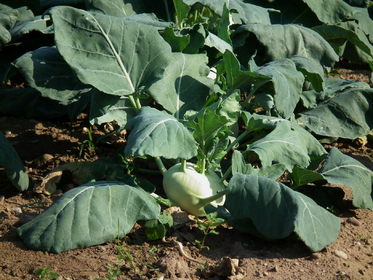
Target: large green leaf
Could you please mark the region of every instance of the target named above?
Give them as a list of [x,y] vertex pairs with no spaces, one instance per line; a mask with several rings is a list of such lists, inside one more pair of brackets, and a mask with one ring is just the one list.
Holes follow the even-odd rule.
[[74,8],[61,6],[52,8],[50,12],[54,25],[56,46],[64,58],[72,68],[83,83],[92,85],[103,92],[115,95],[131,95],[141,87],[148,87],[161,78],[164,71],[171,59],[171,48],[162,38],[155,27],[139,23],[132,20],[126,20],[127,17],[117,17],[100,14],[94,14]]
[[22,162],[17,153],[13,147],[9,142],[0,130],[0,165],[4,167],[7,175],[10,180],[15,187],[20,191],[24,191],[28,189],[29,183],[29,179],[25,168]]
[[7,74],[7,79],[18,71],[24,78],[27,85],[38,90],[43,96],[60,102],[61,104],[66,105],[76,101],[80,98],[80,95],[91,90],[92,86],[85,85],[76,77],[69,66],[64,60],[58,51],[55,47],[43,47],[25,54],[12,63],[12,68]]
[[125,155],[145,156],[160,157],[176,159],[189,159],[197,154],[197,145],[193,137],[191,132],[187,130],[179,120],[164,112],[150,107],[143,107],[137,116],[128,122],[126,128],[132,129],[125,148]]
[[257,24],[247,24],[239,27],[232,35],[232,40],[235,47],[239,47],[243,46],[243,52],[246,48],[246,52],[251,49],[251,46],[255,46],[253,39],[246,41],[247,38],[254,35],[260,44],[265,56],[265,61],[279,60],[285,58],[289,58],[295,55],[300,55],[313,60],[324,66],[331,67],[339,58],[329,43],[316,32],[308,28],[298,25],[291,24],[285,25],[275,24],[271,25]]
[[73,189],[67,192],[54,203],[47,210],[31,221],[23,225],[16,230],[27,246],[32,249],[60,253],[69,250],[80,248],[84,248],[95,245],[114,240],[117,236],[122,237],[131,230],[136,221],[157,219],[160,213],[160,207],[154,198],[140,188],[135,187],[119,182],[111,182],[99,181],[101,182],[90,183]]
[[273,130],[277,127],[278,123],[285,123],[289,126],[292,131],[296,133],[299,139],[305,150],[312,160],[322,157],[327,154],[326,150],[324,148],[320,143],[313,135],[303,128],[296,123],[276,117],[273,117],[255,114],[250,114],[246,112],[242,115],[249,130],[252,131],[257,131],[261,133],[265,130]]
[[45,15],[46,16],[37,16],[20,21],[18,21],[15,25],[10,31],[12,39],[12,42],[15,42],[23,36],[23,35],[28,34],[35,31],[40,32],[44,34],[50,34],[54,31],[53,30],[52,26],[48,26],[48,21],[50,20],[49,16]]
[[319,92],[323,90],[324,88],[324,70],[322,66],[318,63],[311,59],[301,56],[297,55],[290,58],[295,64],[297,69],[302,72],[305,77],[306,81],[310,82],[314,90]]
[[254,175],[269,178],[273,180],[277,180],[278,179],[283,175],[286,170],[286,166],[285,165],[281,163],[275,164],[257,169],[258,168],[254,168],[251,164],[247,163],[246,162],[244,157],[238,150],[234,150],[232,156],[232,174],[239,173],[246,175]]
[[208,61],[208,57],[203,54],[194,54],[172,53],[172,61],[166,69],[162,79],[150,86],[149,90],[148,90],[152,97],[168,111],[174,115],[177,119],[181,119],[187,110],[192,110],[199,111],[205,103],[213,86],[213,80],[207,77],[211,69],[206,65]]
[[282,59],[282,60],[270,62],[260,67],[255,71],[256,73],[270,77],[273,85],[274,97],[273,96],[274,106],[274,111],[282,117],[286,119],[290,118],[293,114],[295,108],[300,98],[302,91],[303,84],[305,79],[302,73],[297,70],[294,62],[289,59]]
[[299,137],[299,133],[291,129],[290,123],[286,122],[277,122],[273,131],[264,137],[249,145],[248,150],[253,151],[259,156],[262,166],[266,167],[272,165],[273,162],[285,164],[287,170],[291,171],[295,165],[302,167],[306,167],[310,164],[310,159],[306,145],[304,142],[307,139]]
[[369,209],[373,211],[372,188],[372,180],[373,172],[356,160],[351,157],[340,152],[337,148],[333,148],[330,152],[330,154],[321,168],[317,172],[321,174],[330,184],[340,184],[349,186],[353,192],[353,206],[364,209]]
[[[253,23],[270,24],[269,12],[275,10],[270,9],[266,9],[259,6],[254,5],[237,0],[232,0],[228,1],[224,0],[183,0],[183,2],[191,6],[196,3],[200,3],[205,6],[206,6],[216,13],[217,15],[222,16],[223,12],[224,5],[227,1],[229,10],[236,10],[238,14],[240,19],[245,23]],[[236,20],[235,23],[241,23]]]
[[267,238],[276,239],[284,238],[295,232],[304,243],[308,246],[311,251],[319,251],[336,240],[339,234],[340,226],[340,220],[323,208],[317,205],[313,200],[302,194],[294,191],[281,183],[262,177],[251,175],[244,175],[235,173],[229,183],[228,190],[226,196],[226,207],[234,218],[238,220],[250,219],[253,223],[258,231]]
[[5,5],[1,4],[0,5],[0,50],[8,43],[11,41],[11,35],[9,31],[15,24],[17,20],[18,12],[15,10]]
[[95,12],[99,12],[104,14],[113,16],[122,17],[136,14],[134,10],[132,9],[132,5],[130,4],[126,4],[125,1],[121,0],[100,1],[98,0],[85,0],[86,7],[88,11]]
[[241,70],[241,66],[239,62],[234,53],[230,51],[225,51],[223,58],[224,66],[226,73],[226,80],[228,89],[227,91],[229,95],[235,90],[241,87],[241,86],[254,84],[258,87],[270,81],[271,81],[271,77],[261,74],[255,72],[256,69],[251,69],[248,71]]
[[[353,205],[358,208],[373,210],[372,189],[372,180],[373,172],[353,158],[340,152],[337,148],[333,148],[320,169],[316,171],[308,170],[296,167],[290,175],[293,182],[292,187],[297,188],[311,183],[326,182],[336,185],[343,185],[348,186],[352,189],[353,195]],[[318,191],[321,192],[322,188]]]
[[314,109],[301,113],[301,117],[299,120],[314,132],[319,135],[334,137],[339,137],[351,139],[367,135],[373,127],[373,109],[371,105],[373,101],[373,90],[369,88],[347,88],[332,98],[320,104]]

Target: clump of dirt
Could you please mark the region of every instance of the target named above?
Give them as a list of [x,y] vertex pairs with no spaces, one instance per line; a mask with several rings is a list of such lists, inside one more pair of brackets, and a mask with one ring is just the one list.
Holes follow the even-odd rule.
[[[351,204],[352,194],[349,188],[339,185],[346,193],[343,208],[333,209],[342,222],[338,240],[320,252],[313,253],[294,235],[282,240],[267,241],[250,235],[240,233],[226,226],[217,227],[218,235],[208,235],[205,245],[210,249],[199,249],[196,240],[202,240],[203,234],[192,217],[188,217],[186,213],[178,213],[183,219],[168,233],[167,240],[174,240],[182,243],[185,254],[197,261],[191,261],[182,255],[177,243],[167,243],[160,241],[148,241],[140,221],[125,238],[84,249],[78,249],[58,254],[29,250],[17,235],[16,228],[31,220],[53,203],[66,189],[60,191],[55,195],[47,196],[37,191],[37,187],[47,173],[62,164],[79,161],[92,161],[102,157],[112,157],[115,153],[116,149],[125,143],[125,135],[118,135],[111,139],[112,145],[97,144],[94,151],[82,143],[89,138],[87,130],[89,126],[86,114],[82,114],[73,123],[63,119],[51,120],[30,120],[18,117],[0,116],[0,127],[14,147],[25,165],[30,178],[31,186],[29,191],[22,193],[17,192],[6,177],[4,170],[0,167],[0,279],[37,279],[33,272],[37,269],[51,266],[50,270],[60,275],[60,279],[91,279],[108,277],[108,270],[113,272],[119,267],[120,274],[116,279],[155,279],[162,276],[167,279],[198,279],[202,278],[217,279],[253,279],[257,278],[272,279],[373,279],[373,213],[368,210],[354,209]],[[373,151],[370,144],[360,145],[350,140],[342,140],[326,146],[327,150],[336,145],[341,151],[354,157],[373,171],[373,164],[367,156],[373,157]],[[138,259],[134,265],[118,257],[118,247],[125,256],[127,245],[131,256]],[[92,133],[95,140],[104,135],[108,127],[94,125]],[[146,178],[160,185],[161,179],[158,175]],[[352,79],[363,79],[358,76],[347,76]],[[354,75],[349,71],[343,75]]]

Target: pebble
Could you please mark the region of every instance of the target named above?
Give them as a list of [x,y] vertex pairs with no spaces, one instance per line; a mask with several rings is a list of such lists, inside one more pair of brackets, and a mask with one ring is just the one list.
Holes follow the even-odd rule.
[[22,213],[22,209],[19,207],[13,207],[15,208],[11,208],[11,212],[16,215],[21,214]]
[[5,196],[1,195],[3,196],[0,196],[0,203],[3,203],[5,200]]
[[350,217],[352,218],[348,218],[346,221],[351,224],[355,226],[360,226],[362,224],[359,220],[354,217]]
[[339,250],[335,250],[334,249],[333,254],[338,257],[346,260],[348,259],[348,255],[344,252]]
[[314,253],[311,255],[311,259],[313,260],[317,260],[322,258],[322,254],[318,253]]

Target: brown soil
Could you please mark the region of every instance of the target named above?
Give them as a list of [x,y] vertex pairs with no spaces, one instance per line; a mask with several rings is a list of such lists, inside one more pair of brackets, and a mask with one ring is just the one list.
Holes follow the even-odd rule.
[[[104,156],[109,157],[114,154],[116,147],[123,144],[123,137],[114,138],[111,146],[98,145],[94,152],[85,147],[83,157],[79,158],[80,145],[89,138],[84,128],[89,126],[85,114],[81,114],[77,121],[72,123],[60,119],[52,121],[26,119],[7,116],[0,117],[0,125],[2,130],[13,145],[26,166],[32,185],[29,192],[19,193],[12,187],[1,167],[0,172],[0,279],[39,279],[34,274],[34,270],[50,266],[50,271],[58,273],[60,279],[91,279],[107,277],[109,265],[115,268],[120,265],[122,274],[116,279],[147,279],[163,277],[167,279],[197,279],[201,278],[220,279],[253,279],[257,278],[272,279],[373,279],[373,213],[368,210],[358,210],[351,208],[351,190],[342,186],[346,192],[344,209],[337,209],[336,215],[340,217],[342,223],[339,237],[335,243],[316,253],[310,252],[303,243],[293,236],[283,240],[267,241],[224,227],[216,228],[220,235],[209,235],[205,243],[210,249],[199,250],[195,240],[202,240],[203,234],[191,217],[186,217],[178,227],[171,230],[169,237],[182,242],[186,253],[197,261],[208,264],[208,268],[202,272],[199,268],[200,264],[188,260],[181,255],[177,247],[156,241],[148,241],[142,226],[137,223],[126,239],[133,257],[139,256],[135,274],[128,261],[119,263],[116,241],[103,244],[84,249],[79,249],[57,254],[29,250],[18,236],[16,230],[20,226],[48,207],[60,194],[49,197],[39,193],[36,187],[47,173],[62,164],[84,160],[91,161]],[[372,144],[360,145],[355,141],[340,141],[330,146],[337,146],[341,151],[354,157],[373,170],[373,164],[366,155],[373,157]],[[339,71],[346,78],[368,81],[369,72],[343,70]],[[93,134],[95,139],[104,134],[104,127],[96,127]],[[160,181],[160,177],[149,177],[157,185]],[[37,207],[35,198],[39,199],[44,203]],[[125,239],[121,239],[120,244],[126,249]]]

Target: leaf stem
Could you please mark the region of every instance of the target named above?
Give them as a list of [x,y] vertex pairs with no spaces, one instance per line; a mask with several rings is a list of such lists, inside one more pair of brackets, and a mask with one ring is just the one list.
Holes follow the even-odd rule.
[[163,176],[167,171],[167,170],[164,165],[161,159],[159,158],[161,157],[156,157],[154,158],[156,162],[158,167],[160,170]]
[[220,191],[217,193],[209,197],[201,199],[200,200],[198,203],[198,207],[200,204],[201,206],[205,206],[210,203],[220,198],[226,194],[227,190],[228,189],[223,189],[225,190]]
[[226,178],[231,174],[232,170],[232,164],[224,174],[220,180],[219,183],[223,183]]
[[181,164],[181,169],[185,174],[186,168],[186,160],[184,159],[182,159]]
[[245,131],[239,136],[227,147],[225,151],[225,155],[220,158],[217,162],[218,163],[222,162],[221,161],[227,153],[229,153],[233,147],[249,134],[250,132],[251,131],[247,130]]

